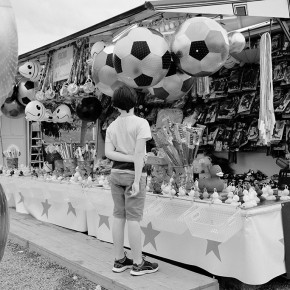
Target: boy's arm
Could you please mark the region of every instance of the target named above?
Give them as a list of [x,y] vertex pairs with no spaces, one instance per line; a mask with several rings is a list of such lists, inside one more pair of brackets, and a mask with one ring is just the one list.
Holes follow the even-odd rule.
[[142,173],[142,171],[144,164],[144,160],[146,145],[146,139],[144,138],[140,139],[138,139],[136,143],[134,158],[135,176],[133,186],[132,184],[132,189],[131,196],[137,195],[140,190],[140,189],[139,185]]
[[115,148],[113,144],[109,142],[106,142],[105,145],[105,153],[106,157],[114,161],[125,162],[134,162],[134,156],[132,155],[128,155],[115,151]]

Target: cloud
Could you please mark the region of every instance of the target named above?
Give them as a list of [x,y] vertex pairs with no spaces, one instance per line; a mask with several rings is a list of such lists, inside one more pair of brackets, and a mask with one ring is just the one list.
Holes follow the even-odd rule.
[[23,1],[15,0],[11,0],[15,15],[18,30],[19,48],[19,54],[21,54],[37,48],[84,29],[143,4],[146,1],[140,0],[129,1],[127,0],[67,0],[27,0]]

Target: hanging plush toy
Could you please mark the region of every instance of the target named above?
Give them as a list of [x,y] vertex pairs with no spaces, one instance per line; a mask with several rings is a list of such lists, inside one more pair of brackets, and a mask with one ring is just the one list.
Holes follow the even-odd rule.
[[70,109],[67,105],[63,104],[59,106],[58,106],[53,113],[53,118],[54,122],[63,123],[68,122],[72,120],[71,114],[71,110]]
[[29,121],[41,121],[45,116],[46,110],[44,106],[41,102],[34,100],[36,101],[31,101],[30,104],[29,102],[25,108],[25,112],[26,116],[25,118]]
[[34,82],[38,81],[40,79],[41,73],[41,66],[39,62],[37,61],[28,61],[19,67],[19,73],[26,78]]
[[226,30],[214,20],[206,17],[195,17],[187,20],[180,26],[175,35],[171,46],[174,60],[179,68],[186,73],[192,76],[200,77],[203,76],[208,76],[219,70],[224,64],[227,59],[229,52],[229,42]]
[[167,74],[171,61],[171,55],[169,51],[169,47],[167,42],[160,33],[154,30],[142,27],[138,27],[131,30],[126,34],[115,44],[113,60],[115,70],[119,79],[131,87],[136,88],[147,88],[156,85]]

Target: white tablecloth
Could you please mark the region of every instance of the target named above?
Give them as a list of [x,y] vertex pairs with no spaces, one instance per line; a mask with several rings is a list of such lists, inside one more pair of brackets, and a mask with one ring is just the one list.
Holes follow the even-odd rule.
[[[244,210],[242,214],[243,226],[237,233],[225,242],[220,242],[194,237],[186,227],[175,222],[167,228],[145,216],[141,224],[142,228],[143,250],[148,253],[187,264],[197,266],[215,275],[236,278],[245,283],[255,285],[264,284],[275,277],[285,273],[284,252],[284,245],[281,214],[281,204],[277,203],[272,205],[259,207],[248,210]],[[78,231],[85,232],[103,241],[112,242],[112,217],[113,205],[110,191],[99,188],[83,188],[79,185],[74,185],[44,182],[25,177],[5,177],[1,176],[0,180],[8,199],[9,205],[16,208],[17,212],[30,214],[39,220],[51,223]],[[157,196],[148,194],[146,201],[146,207],[156,201]],[[177,201],[183,204],[185,209],[193,205],[189,200]],[[127,238],[125,242],[129,246]]]

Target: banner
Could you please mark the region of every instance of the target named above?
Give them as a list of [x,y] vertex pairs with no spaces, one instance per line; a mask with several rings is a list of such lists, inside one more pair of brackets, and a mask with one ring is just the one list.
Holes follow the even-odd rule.
[[53,78],[53,82],[64,80],[66,80],[69,76],[70,71],[73,63],[73,47],[71,46],[56,51],[53,55],[52,64]]

